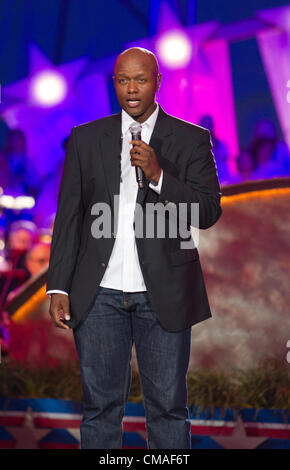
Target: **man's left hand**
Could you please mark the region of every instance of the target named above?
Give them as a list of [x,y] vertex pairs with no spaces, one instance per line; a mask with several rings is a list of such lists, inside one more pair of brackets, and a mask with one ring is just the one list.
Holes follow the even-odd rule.
[[143,171],[147,179],[149,179],[153,184],[157,185],[159,181],[161,174],[161,169],[158,162],[154,149],[142,140],[133,140],[128,143],[134,145],[130,151],[131,161],[131,166],[139,166]]

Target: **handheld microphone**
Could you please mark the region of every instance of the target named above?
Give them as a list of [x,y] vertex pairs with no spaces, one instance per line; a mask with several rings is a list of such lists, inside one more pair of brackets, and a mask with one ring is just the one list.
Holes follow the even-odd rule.
[[[141,140],[141,135],[142,127],[140,124],[136,123],[132,123],[129,128],[132,138],[132,140]],[[139,188],[143,189],[144,187],[144,174],[143,170],[139,166],[135,166],[136,178],[137,183],[139,187]]]

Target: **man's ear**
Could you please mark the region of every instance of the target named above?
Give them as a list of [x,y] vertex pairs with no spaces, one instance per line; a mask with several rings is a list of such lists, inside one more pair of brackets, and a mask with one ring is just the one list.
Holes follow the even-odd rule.
[[161,84],[161,74],[158,74],[157,79],[157,90],[158,92]]

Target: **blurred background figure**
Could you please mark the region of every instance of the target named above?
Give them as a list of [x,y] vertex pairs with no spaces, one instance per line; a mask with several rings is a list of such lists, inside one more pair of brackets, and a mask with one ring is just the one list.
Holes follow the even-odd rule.
[[[36,276],[42,271],[49,266],[50,248],[50,244],[40,242],[32,246],[27,252],[25,256],[25,269],[27,270],[28,274],[27,280]],[[21,288],[22,284],[10,291],[6,298],[6,301],[10,302],[15,296]]]
[[254,170],[254,163],[253,158],[249,150],[247,149],[242,149],[237,159],[238,175],[235,179],[236,183],[252,179],[252,175]]
[[21,220],[11,224],[8,236],[8,248],[10,251],[17,250],[21,251],[25,251],[29,250],[37,239],[37,227],[33,222],[25,220]]
[[289,151],[285,142],[279,139],[276,127],[270,120],[260,120],[255,126],[251,144],[250,145],[249,151],[252,157],[253,165],[253,171],[251,177],[254,179],[261,179],[275,177],[279,177],[289,175],[290,169],[290,156]]
[[199,120],[199,125],[209,130],[211,134],[211,136],[213,147],[213,151],[215,158],[219,180],[222,183],[226,183],[224,182],[230,181],[230,177],[228,165],[228,160],[229,154],[228,149],[225,143],[216,136],[214,127],[214,123],[213,118],[209,115],[205,115]]
[[0,116],[0,152],[5,147],[8,131],[9,133],[9,128],[3,117]]
[[12,129],[7,132],[5,145],[0,155],[0,165],[2,168],[2,172],[1,176],[2,180],[0,183],[5,193],[11,195],[29,195],[35,197],[38,195],[40,187],[40,181],[37,173],[33,165],[26,152],[26,139],[24,133],[19,129]]
[[11,320],[9,315],[8,312],[4,311],[0,312],[0,340],[1,352],[1,356],[4,357],[8,356],[9,351],[10,335],[10,328]]
[[239,175],[235,182],[246,180],[267,179],[267,178],[289,176],[290,172],[290,154],[287,146],[285,142],[279,139],[277,130],[275,126],[271,121],[265,119],[257,122],[254,128],[253,133],[249,147],[241,150],[240,154],[237,160]]
[[29,272],[31,277],[35,276],[48,267],[50,254],[50,244],[44,243],[37,243],[33,245],[26,255],[26,266]]
[[3,306],[9,292],[20,286],[30,277],[30,273],[26,265],[26,254],[38,240],[38,233],[36,225],[30,221],[23,220],[15,222],[10,226],[8,234],[6,234],[7,240],[5,248],[5,255],[6,265],[0,273],[0,310],[2,305]]
[[7,178],[7,164],[6,159],[4,153],[4,149],[6,145],[7,135],[9,131],[9,128],[6,123],[4,119],[0,116],[0,188],[3,188],[3,186]]
[[6,222],[4,218],[5,217],[0,217],[0,275],[1,277],[1,272],[8,271],[9,269],[9,264],[7,260],[6,259],[6,247],[5,240],[6,226]]

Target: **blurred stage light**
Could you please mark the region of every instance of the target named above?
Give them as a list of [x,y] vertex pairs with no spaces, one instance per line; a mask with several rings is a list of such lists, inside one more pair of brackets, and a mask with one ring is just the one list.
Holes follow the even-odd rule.
[[14,209],[30,209],[35,206],[35,201],[33,197],[27,196],[19,196],[15,198],[14,203]]
[[164,34],[157,42],[157,48],[158,54],[161,60],[167,67],[172,68],[177,68],[186,66],[189,62],[191,58],[192,52],[192,47],[190,42],[186,35],[180,31],[176,32],[177,31]]
[[52,240],[52,239],[51,235],[47,234],[43,235],[42,234],[39,238],[42,243],[50,244]]
[[42,72],[35,77],[32,83],[32,94],[35,101],[39,104],[43,106],[53,106],[58,104],[63,101],[66,95],[67,91],[67,85],[65,80],[63,76],[53,71],[45,71],[47,72]]
[[6,209],[18,210],[29,209],[33,208],[35,204],[35,201],[33,197],[29,196],[21,196],[15,197],[8,195],[2,195],[0,198],[0,207],[2,207]]
[[6,195],[2,195],[0,198],[0,205],[5,208],[8,209],[14,208],[13,207],[14,203],[14,199],[13,196]]

